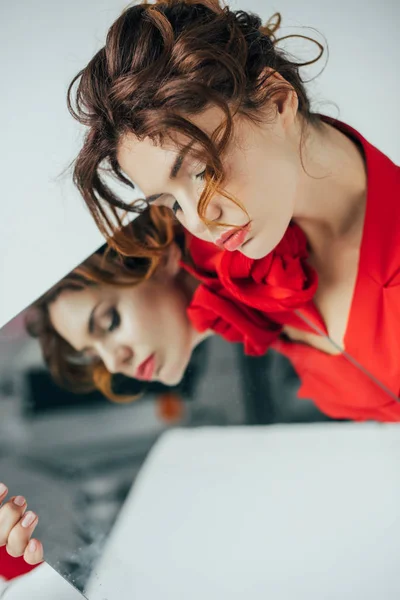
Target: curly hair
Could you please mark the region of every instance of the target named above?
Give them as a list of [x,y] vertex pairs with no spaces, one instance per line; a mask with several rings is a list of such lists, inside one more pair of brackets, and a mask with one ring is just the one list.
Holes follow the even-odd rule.
[[[87,393],[98,389],[111,400],[119,402],[131,401],[135,397],[113,393],[113,377],[101,361],[89,361],[58,334],[51,321],[49,313],[49,305],[56,300],[66,290],[82,290],[88,287],[104,284],[120,286],[130,286],[137,285],[151,277],[159,262],[160,256],[146,256],[147,249],[142,256],[124,257],[109,246],[104,245],[80,265],[62,279],[30,306],[25,316],[25,323],[28,333],[39,341],[44,359],[54,380],[61,386],[77,393]],[[151,207],[142,218],[139,227],[136,219],[126,227],[126,231],[147,248],[166,248],[175,240],[184,248],[184,240],[182,232],[162,207]]]
[[[89,128],[82,148],[75,162],[73,178],[99,228],[110,244],[125,254],[137,254],[136,240],[124,238],[112,239],[122,226],[120,211],[143,213],[143,201],[125,202],[110,186],[103,174],[109,174],[133,190],[135,185],[123,174],[117,160],[117,150],[122,137],[132,132],[140,141],[147,137],[161,145],[167,138],[175,141],[182,154],[189,152],[206,165],[204,190],[198,202],[198,213],[206,224],[205,209],[212,196],[217,192],[229,198],[244,209],[241,203],[223,190],[224,176],[222,157],[233,134],[233,118],[237,113],[259,124],[261,116],[260,109],[269,106],[268,102],[279,91],[295,90],[298,98],[298,110],[302,118],[302,133],[305,125],[320,126],[319,115],[312,113],[304,84],[299,73],[299,67],[315,63],[324,52],[320,42],[301,35],[290,35],[278,39],[275,35],[281,23],[280,13],[276,14],[263,26],[259,16],[242,10],[234,11],[222,6],[218,0],[159,0],[152,4],[144,2],[126,9],[110,28],[105,43],[84,69],[75,76],[68,89],[68,107],[74,118]],[[296,64],[275,44],[288,37],[302,37],[318,45],[319,55],[314,60]],[[220,128],[210,137],[189,119],[210,106],[218,106],[225,116]],[[178,133],[187,141],[177,143]],[[273,73],[279,73],[284,79],[272,78]]]

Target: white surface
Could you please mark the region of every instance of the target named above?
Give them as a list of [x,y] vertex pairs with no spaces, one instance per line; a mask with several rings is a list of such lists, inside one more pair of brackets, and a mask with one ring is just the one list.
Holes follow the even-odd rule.
[[400,593],[398,561],[400,553],[400,427],[393,425],[336,425],[323,425],[189,430],[176,430],[165,435],[151,453],[118,519],[87,592],[89,600],[187,600],[241,600],[245,598],[283,600],[398,600]]
[[4,597],[4,600],[80,600],[84,597],[45,562],[34,570],[27,574],[5,583],[0,582],[0,599]]
[[[46,0],[20,0],[16,2],[2,0],[0,7],[0,62],[2,78],[2,93],[0,97],[1,130],[0,163],[1,196],[0,203],[0,327],[19,312],[94,250],[102,241],[68,176],[57,179],[79,149],[80,129],[67,112],[65,98],[67,85],[75,74],[104,42],[105,32],[127,3],[123,0],[71,0],[63,3]],[[278,10],[283,14],[283,25],[316,27],[329,41],[330,57],[327,68],[316,82],[315,90],[321,112],[337,114],[335,107],[326,103],[332,101],[339,105],[341,118],[353,125],[396,161],[400,161],[399,115],[398,110],[399,86],[398,72],[400,3],[358,0],[322,1],[281,0],[272,4],[259,0],[236,0],[231,6],[260,12],[266,19]]]

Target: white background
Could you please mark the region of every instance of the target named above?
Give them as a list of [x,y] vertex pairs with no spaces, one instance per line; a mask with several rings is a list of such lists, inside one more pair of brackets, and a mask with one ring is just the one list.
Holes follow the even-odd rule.
[[[67,175],[59,177],[79,150],[81,131],[68,113],[65,100],[68,83],[103,44],[106,31],[126,3],[119,0],[70,0],[66,2],[20,0],[16,2],[0,0],[0,55],[1,77],[0,110],[1,125],[0,156],[0,327],[4,324],[93,251],[103,241]],[[394,160],[400,163],[399,118],[398,114],[399,92],[398,76],[400,4],[394,0],[385,1],[343,0],[332,2],[285,0],[273,4],[262,0],[237,0],[232,7],[254,10],[266,19],[278,10],[283,14],[283,26],[304,26],[316,28],[328,40],[330,53],[327,67],[313,87],[319,111],[338,116],[353,126]]]

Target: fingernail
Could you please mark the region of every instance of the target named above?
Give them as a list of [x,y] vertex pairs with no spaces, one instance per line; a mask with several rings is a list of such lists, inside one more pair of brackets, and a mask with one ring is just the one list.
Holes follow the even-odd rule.
[[22,527],[27,528],[32,525],[36,518],[36,516],[34,512],[28,511],[21,522]]
[[21,496],[16,496],[13,501],[16,506],[22,507],[25,503],[25,498]]
[[37,548],[37,542],[34,540],[30,540],[29,544],[28,545],[28,551],[31,552],[35,552]]
[[0,483],[0,496],[7,492],[8,490],[7,486],[6,486],[2,483]]

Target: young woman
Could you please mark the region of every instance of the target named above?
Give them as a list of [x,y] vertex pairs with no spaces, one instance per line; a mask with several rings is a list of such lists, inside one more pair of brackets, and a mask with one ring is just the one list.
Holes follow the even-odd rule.
[[[217,0],[182,1],[166,0],[127,8],[109,30],[106,43],[74,80],[69,91],[70,112],[89,129],[75,166],[74,179],[101,230],[109,239],[119,227],[114,218],[118,209],[140,212],[137,204],[124,202],[109,187],[101,172],[105,165],[127,186],[140,188],[148,203],[168,207],[194,238],[197,268],[204,271],[202,242],[212,242],[226,254],[215,271],[237,300],[270,316],[283,332],[279,348],[291,359],[303,382],[303,394],[313,397],[317,387],[324,385],[328,357],[335,366],[338,380],[345,377],[348,360],[370,374],[397,415],[400,384],[400,316],[400,244],[396,243],[400,216],[400,169],[351,127],[327,117],[313,113],[297,65],[277,46],[278,14],[264,27],[256,15],[221,7]],[[364,401],[353,388],[355,410],[362,417]],[[271,256],[278,248],[280,270],[270,270]],[[318,378],[307,378],[309,362],[318,365]],[[137,252],[134,238],[130,248],[119,246],[124,252]]]

